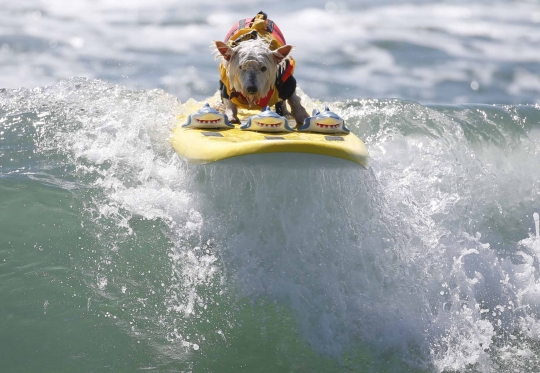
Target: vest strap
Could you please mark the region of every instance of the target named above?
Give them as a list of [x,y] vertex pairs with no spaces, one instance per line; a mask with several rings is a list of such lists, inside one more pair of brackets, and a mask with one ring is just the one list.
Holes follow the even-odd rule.
[[274,22],[271,20],[267,20],[267,29],[266,27],[267,32],[272,33],[273,33],[274,27]]

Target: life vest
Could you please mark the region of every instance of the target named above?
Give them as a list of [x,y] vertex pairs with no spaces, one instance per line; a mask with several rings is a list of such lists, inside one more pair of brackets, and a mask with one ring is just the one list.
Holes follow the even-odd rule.
[[[226,36],[224,41],[229,47],[233,48],[243,41],[253,39],[257,37],[264,39],[269,43],[270,50],[275,50],[286,44],[285,39],[278,26],[272,21],[268,19],[265,13],[259,12],[255,17],[240,20],[230,29]],[[260,110],[267,106],[273,106],[280,100],[279,89],[287,80],[293,74],[295,66],[295,61],[290,57],[284,61],[285,65],[281,70],[276,79],[276,87],[271,89],[268,93],[266,97],[259,99],[251,108]],[[243,108],[249,108],[249,104],[246,98],[239,92],[231,91],[229,79],[227,75],[227,71],[224,65],[220,63],[219,68],[221,80],[226,89],[228,98],[236,105]]]
[[242,39],[242,36],[249,34],[255,29],[259,35],[259,36],[267,40],[270,44],[270,49],[274,50],[286,44],[285,38],[277,25],[272,21],[268,19],[265,13],[259,12],[255,17],[243,19],[237,22],[229,31],[226,35],[224,42],[228,44],[232,48],[237,46],[239,42],[250,39]]

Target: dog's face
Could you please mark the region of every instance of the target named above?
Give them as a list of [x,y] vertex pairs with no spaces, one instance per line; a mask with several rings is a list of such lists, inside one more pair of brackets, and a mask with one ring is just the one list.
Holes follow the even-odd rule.
[[241,93],[247,99],[250,104],[267,95],[268,93],[275,85],[279,65],[289,54],[293,46],[286,45],[272,51],[264,40],[258,38],[256,39],[243,41],[237,47],[233,48],[228,47],[225,43],[219,41],[215,41],[218,52],[222,55],[224,60],[222,63],[226,67],[231,89]]

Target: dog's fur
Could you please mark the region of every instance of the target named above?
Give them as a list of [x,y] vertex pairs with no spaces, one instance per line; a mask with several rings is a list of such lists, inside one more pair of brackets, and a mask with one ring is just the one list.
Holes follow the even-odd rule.
[[[269,47],[268,43],[260,37],[252,40],[247,40],[240,43],[235,48],[231,48],[226,44],[220,41],[214,41],[218,53],[223,57],[221,64],[225,67],[232,90],[239,92],[248,100],[250,106],[259,99],[266,96],[271,89],[275,89],[276,79],[280,70],[285,67],[282,62],[288,57],[292,49],[292,45],[285,45],[273,51]],[[296,121],[297,127],[301,126],[308,115],[301,103],[297,93],[293,92],[287,100],[291,109],[292,115]],[[237,114],[237,106],[227,98],[223,97],[223,101],[226,107],[226,113],[231,123],[240,123]],[[289,115],[284,101],[279,101],[276,105],[276,111],[282,115]]]

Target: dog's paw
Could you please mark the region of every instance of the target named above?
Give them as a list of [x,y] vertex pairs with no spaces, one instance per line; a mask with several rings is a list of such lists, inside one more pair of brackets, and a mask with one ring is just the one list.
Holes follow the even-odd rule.
[[309,116],[305,110],[301,110],[300,112],[293,112],[293,114],[292,114],[295,120],[296,124],[296,128],[298,128],[302,126],[304,122],[304,120],[308,118]]
[[228,100],[224,100],[224,103],[226,107],[225,113],[228,118],[230,123],[236,124],[240,124],[240,120],[239,120],[237,115],[238,115],[237,107],[233,103]]
[[228,118],[229,122],[235,124],[239,124],[240,122],[240,120],[238,118],[236,112],[235,114],[233,110],[229,110],[229,109],[225,111],[225,113]]
[[230,123],[236,124],[240,124],[241,123],[240,120],[236,117],[231,115],[227,115],[228,118]]

